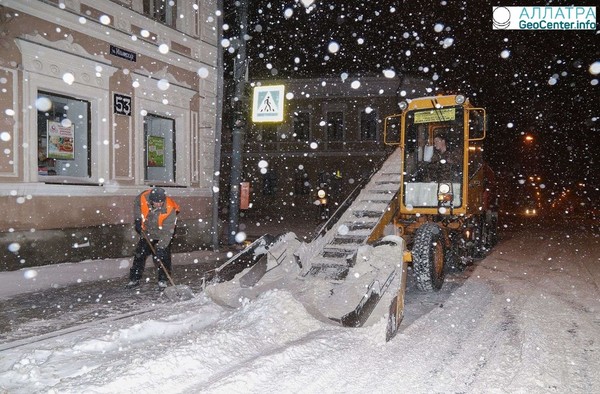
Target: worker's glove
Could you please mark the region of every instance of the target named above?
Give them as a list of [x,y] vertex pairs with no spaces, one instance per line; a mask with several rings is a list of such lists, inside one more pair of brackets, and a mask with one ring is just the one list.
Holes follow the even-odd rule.
[[141,218],[137,218],[136,220],[135,218],[135,231],[140,235],[141,235],[142,229],[142,222]]

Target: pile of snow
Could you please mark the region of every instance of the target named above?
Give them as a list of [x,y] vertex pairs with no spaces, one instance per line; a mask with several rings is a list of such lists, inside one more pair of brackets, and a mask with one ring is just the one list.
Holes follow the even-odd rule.
[[[201,390],[204,384],[209,385],[201,377],[210,378],[217,369],[226,370],[241,361],[255,357],[258,351],[274,351],[282,345],[298,340],[310,332],[324,328],[322,324],[311,318],[303,307],[286,292],[271,291],[235,311],[224,310],[204,297],[173,305],[165,305],[145,314],[127,319],[89,327],[84,332],[76,332],[45,341],[3,351],[0,363],[0,388],[9,392],[36,392],[52,388],[53,392],[180,392]],[[193,376],[193,388],[186,376]]]

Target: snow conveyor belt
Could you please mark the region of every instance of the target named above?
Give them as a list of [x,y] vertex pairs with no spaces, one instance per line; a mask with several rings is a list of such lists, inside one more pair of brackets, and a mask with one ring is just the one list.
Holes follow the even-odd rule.
[[397,148],[363,186],[358,188],[323,227],[316,238],[308,243],[300,242],[292,232],[274,237],[268,234],[258,239],[246,249],[229,260],[216,270],[215,279],[206,288],[207,295],[221,305],[237,307],[267,291],[289,291],[316,317],[322,320],[337,322],[345,326],[360,326],[377,322],[388,310],[403,277],[402,257],[404,250],[404,242],[400,237],[389,235],[372,244],[374,235],[383,236],[386,225],[391,221],[400,184],[400,152]]
[[317,274],[322,273],[333,278],[343,279],[347,276],[349,268],[355,264],[358,249],[367,242],[378,226],[385,226],[389,221],[388,215],[394,214],[390,209],[391,203],[397,195],[400,184],[400,150],[396,149],[389,157],[378,171],[373,174],[370,179],[352,203],[335,223],[329,225],[330,229],[321,237],[314,240],[311,244],[316,243],[316,248],[311,248],[318,253],[302,256],[302,260],[310,264],[310,274]]

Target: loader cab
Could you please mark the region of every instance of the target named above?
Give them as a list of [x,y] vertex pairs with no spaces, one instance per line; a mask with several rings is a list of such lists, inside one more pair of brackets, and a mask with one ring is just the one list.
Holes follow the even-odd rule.
[[479,146],[485,135],[485,111],[472,108],[462,95],[448,96],[426,97],[413,100],[404,104],[403,112],[386,120],[386,126],[395,122],[400,124],[399,143],[402,150],[402,180],[400,194],[400,213],[411,215],[419,214],[456,215],[465,213],[468,199],[467,188],[470,169],[478,167],[469,158],[469,151],[477,152],[481,150],[472,148]]

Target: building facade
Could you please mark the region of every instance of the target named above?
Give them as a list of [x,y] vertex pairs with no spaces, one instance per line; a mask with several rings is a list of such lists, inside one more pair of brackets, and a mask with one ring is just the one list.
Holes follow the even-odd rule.
[[131,256],[137,237],[133,229],[133,199],[142,191],[151,186],[162,186],[181,206],[173,250],[182,251],[210,245],[215,224],[212,218],[215,146],[217,125],[217,98],[218,14],[215,0],[0,0],[0,259],[0,270],[10,270],[44,264],[98,258]]
[[[332,211],[354,189],[360,180],[370,176],[373,171],[395,148],[384,144],[384,120],[386,116],[399,113],[398,102],[403,99],[427,95],[428,82],[413,78],[362,77],[342,79],[325,78],[253,81],[252,86],[284,85],[284,120],[279,123],[252,123],[250,112],[247,117],[243,151],[242,180],[250,183],[250,207],[241,214],[278,218],[288,216],[318,217],[318,211],[315,203],[319,189],[326,187]],[[224,124],[221,175],[221,206],[226,212],[229,186],[232,150],[231,119],[225,119]],[[397,135],[390,138],[398,140]],[[227,220],[224,211],[222,217]]]

